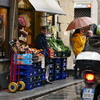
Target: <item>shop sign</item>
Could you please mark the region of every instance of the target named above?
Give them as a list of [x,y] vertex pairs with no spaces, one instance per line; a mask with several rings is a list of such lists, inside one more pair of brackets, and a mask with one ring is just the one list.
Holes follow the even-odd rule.
[[82,3],[75,3],[74,8],[91,8],[91,4],[86,3],[80,4]]

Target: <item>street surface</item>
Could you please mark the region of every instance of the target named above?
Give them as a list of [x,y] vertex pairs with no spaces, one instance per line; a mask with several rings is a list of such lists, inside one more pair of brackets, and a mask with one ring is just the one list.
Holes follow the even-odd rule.
[[80,95],[80,91],[84,85],[83,81],[82,83],[80,83],[68,86],[68,87],[62,89],[51,93],[41,97],[34,99],[31,100],[81,100]]

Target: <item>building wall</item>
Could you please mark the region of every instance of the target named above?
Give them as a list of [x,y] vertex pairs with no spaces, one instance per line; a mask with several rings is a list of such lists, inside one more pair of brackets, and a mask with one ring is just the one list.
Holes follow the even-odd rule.
[[91,17],[96,20],[96,24],[98,24],[98,4],[97,0],[93,0],[92,3],[91,13]]
[[97,0],[74,0],[74,3],[82,4],[87,3],[87,4],[91,4],[91,19],[92,17],[95,21],[96,19],[96,24],[98,24],[98,4]]
[[[60,28],[61,30],[59,33],[59,37],[63,40],[64,44],[70,48],[72,50],[70,39],[70,31],[66,31],[67,27],[69,24],[74,18],[74,4],[73,0],[59,0],[60,5],[62,9],[66,12],[66,15],[59,15],[58,17],[59,21],[61,24]],[[67,69],[73,69],[73,59],[74,55],[73,57],[73,52],[71,52],[71,56],[69,57],[68,58],[67,65]]]
[[100,26],[100,0],[97,0],[98,6],[98,23]]

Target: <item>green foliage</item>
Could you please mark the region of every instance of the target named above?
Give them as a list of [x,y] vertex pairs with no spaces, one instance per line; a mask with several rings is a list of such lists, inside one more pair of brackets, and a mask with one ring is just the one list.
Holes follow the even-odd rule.
[[100,25],[98,25],[96,30],[96,34],[100,34]]
[[47,39],[48,41],[49,47],[56,51],[66,51],[68,54],[70,51],[69,47],[64,45],[62,40],[60,39],[55,39],[53,35]]

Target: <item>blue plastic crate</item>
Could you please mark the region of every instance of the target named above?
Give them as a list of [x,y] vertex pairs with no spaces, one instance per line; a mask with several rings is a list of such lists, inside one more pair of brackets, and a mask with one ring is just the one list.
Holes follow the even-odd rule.
[[42,81],[36,81],[35,83],[36,87],[41,87],[42,85]]
[[[26,83],[32,83],[33,81],[33,77],[30,77],[20,76],[20,80],[25,82]],[[18,82],[18,79],[17,80]]]
[[38,81],[41,80],[41,75],[37,75],[37,79]]
[[50,69],[49,72],[49,74],[53,74],[54,73],[54,69]]
[[42,68],[42,74],[45,73],[46,73],[46,68]]
[[46,84],[46,80],[42,80],[42,85],[45,85]]
[[62,51],[54,51],[54,57],[62,57]]
[[33,81],[37,81],[37,76],[34,76],[33,79]]
[[18,60],[19,58],[28,59],[32,59],[33,58],[33,54],[18,54],[17,56]]
[[65,51],[62,52],[62,57],[67,57],[67,52]]
[[66,72],[67,68],[66,70],[66,67],[63,67],[62,70],[62,72]]
[[49,68],[51,69],[54,69],[54,64],[49,64]]
[[[30,70],[22,70],[24,71],[20,70],[20,75],[27,76],[25,77],[30,77],[34,76],[33,70],[29,71]],[[16,72],[16,75],[18,75],[18,72]]]
[[61,60],[61,67],[67,66],[67,58],[65,58]]
[[49,74],[49,79],[50,81],[54,81],[54,74],[50,75]]
[[31,90],[35,88],[35,87],[34,83],[24,83],[26,84],[26,88],[24,89],[28,90]]
[[66,67],[67,65],[66,61],[65,63],[64,61],[62,64],[61,62],[61,67]]
[[61,74],[61,70],[55,70],[55,74]]
[[55,68],[60,67],[61,67],[61,59],[56,59],[55,62]]
[[[28,60],[22,59],[17,59],[17,64],[21,64],[19,65],[23,64],[28,65],[32,65],[33,64],[33,60],[31,59],[26,59]],[[14,62],[15,62],[15,61],[14,60]]]
[[41,76],[41,80],[46,80],[46,74],[42,74]]
[[61,73],[61,79],[66,79],[67,74],[68,73],[65,72]]
[[61,78],[61,74],[57,75],[59,74],[55,75],[54,80],[60,80]]
[[57,65],[55,65],[55,70],[58,70],[56,69],[60,70],[61,68],[61,66]]
[[55,60],[54,58],[50,58],[49,61],[50,64],[52,64],[56,61]]
[[67,58],[62,58],[61,61],[63,62],[67,62]]
[[33,62],[34,68],[41,68],[41,62]]
[[[20,75],[22,75],[28,77],[36,76],[41,74],[41,69],[35,69],[31,70],[21,69],[20,71]],[[17,74],[18,76],[18,72],[16,72]]]
[[41,80],[41,75],[38,75],[33,77],[33,81],[37,81]]
[[33,72],[33,76],[39,75],[38,74],[38,69],[34,69]]
[[40,68],[36,69],[39,71],[36,73],[41,74],[42,73],[42,69]]
[[19,67],[21,69],[29,70],[33,70],[34,68],[34,66],[32,65],[22,65],[18,66],[17,64],[17,69]]
[[56,61],[55,66],[61,66],[61,62],[57,62]]
[[41,61],[39,62],[37,62],[37,66],[41,66]]

